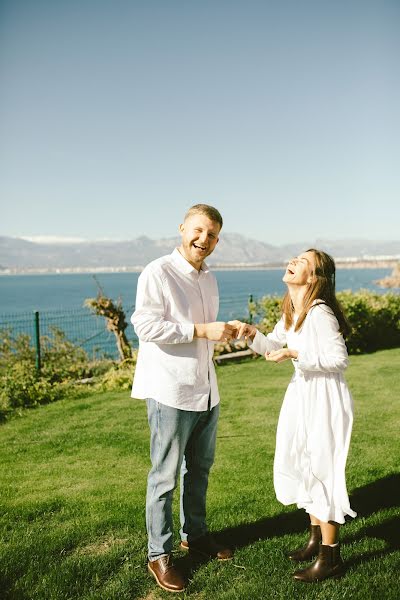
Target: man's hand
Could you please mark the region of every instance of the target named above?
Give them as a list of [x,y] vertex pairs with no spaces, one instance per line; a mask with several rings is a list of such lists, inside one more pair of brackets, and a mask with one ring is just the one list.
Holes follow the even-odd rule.
[[230,324],[223,322],[210,322],[212,323],[198,324],[194,324],[194,336],[200,338],[206,338],[213,341],[228,341],[236,337],[236,327]]
[[291,358],[296,359],[299,353],[295,350],[292,350],[287,348],[283,348],[275,351],[265,353],[265,359],[270,362],[274,362],[279,363]]
[[247,340],[253,341],[257,331],[256,327],[250,324],[245,323],[238,320],[228,321],[228,324],[234,326],[237,331],[236,337],[239,339],[244,337]]

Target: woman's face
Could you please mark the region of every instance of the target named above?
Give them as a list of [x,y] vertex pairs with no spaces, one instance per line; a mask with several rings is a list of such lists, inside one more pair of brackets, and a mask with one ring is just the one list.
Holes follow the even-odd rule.
[[312,279],[312,275],[315,269],[315,258],[313,252],[306,252],[301,254],[297,257],[290,260],[283,278],[283,280],[286,284],[302,286],[311,283]]

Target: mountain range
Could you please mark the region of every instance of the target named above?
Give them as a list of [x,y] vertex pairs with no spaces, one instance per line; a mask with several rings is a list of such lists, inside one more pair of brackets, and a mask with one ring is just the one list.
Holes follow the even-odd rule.
[[[156,258],[169,253],[180,244],[180,237],[154,239],[144,236],[125,241],[75,241],[59,239],[58,241],[33,241],[23,238],[0,236],[0,272],[21,272],[99,269],[139,269]],[[211,265],[267,265],[274,266],[281,265],[289,258],[311,247],[316,247],[329,253],[336,259],[354,258],[362,260],[378,257],[400,257],[400,241],[374,241],[359,239],[331,240],[318,240],[288,244],[277,246],[251,239],[236,233],[224,233],[214,252],[206,261]]]

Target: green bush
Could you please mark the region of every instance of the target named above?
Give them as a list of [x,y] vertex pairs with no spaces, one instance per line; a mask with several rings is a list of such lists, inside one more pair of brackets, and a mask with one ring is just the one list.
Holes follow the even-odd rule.
[[[352,330],[345,341],[350,354],[358,354],[376,351],[376,350],[400,347],[400,295],[393,293],[379,294],[365,290],[361,290],[357,292],[345,291],[339,292],[337,296],[343,308]],[[269,333],[281,316],[280,309],[282,298],[268,295],[250,304],[250,308],[254,321],[262,333]]]
[[60,384],[53,383],[44,377],[37,375],[34,365],[28,361],[22,361],[14,364],[13,368],[1,376],[1,389],[0,396],[1,406],[4,414],[10,409],[14,409],[37,406],[38,404],[49,403],[62,397],[67,389],[66,383]]
[[376,351],[376,350],[400,347],[400,295],[392,293],[379,294],[365,290],[354,293],[349,291],[339,292],[338,297],[351,326],[351,332],[346,341],[348,349],[351,354],[358,354]]
[[80,396],[84,390],[80,382],[93,383],[101,390],[130,389],[135,365],[137,352],[133,352],[133,357],[119,363],[109,360],[90,362],[85,351],[68,340],[61,330],[53,328],[48,336],[41,336],[41,371],[37,372],[35,362],[36,358],[30,337],[22,334],[14,337],[9,330],[0,331],[0,419],[4,419],[8,413],[24,408],[52,402],[66,396],[73,391],[74,396]]
[[36,369],[35,358],[35,352],[31,345],[30,337],[26,335],[13,336],[9,330],[2,330],[0,338],[0,415],[3,419],[10,411],[24,407],[32,407],[42,404],[52,402],[66,395],[71,389],[73,382],[80,378],[87,377],[90,373],[88,361],[86,353],[66,339],[65,334],[54,327],[49,336],[42,336],[42,362],[43,366],[39,374]]
[[260,331],[265,334],[271,332],[276,324],[281,318],[281,309],[282,297],[275,295],[266,295],[260,299],[249,303],[249,312],[252,320]]
[[119,363],[114,363],[102,376],[97,384],[100,389],[110,391],[119,389],[126,390],[130,390],[132,386],[133,376],[137,355],[137,351],[132,351],[132,358],[129,358]]
[[41,375],[51,383],[71,381],[91,376],[88,357],[85,351],[67,339],[65,333],[56,327],[52,327],[50,336],[41,336],[41,359],[42,364]]

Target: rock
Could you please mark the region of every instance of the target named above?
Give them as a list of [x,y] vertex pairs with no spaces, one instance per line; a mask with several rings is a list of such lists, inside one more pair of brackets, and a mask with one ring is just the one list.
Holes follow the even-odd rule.
[[392,273],[391,276],[388,276],[380,280],[377,280],[376,283],[380,286],[384,288],[400,288],[400,261],[394,268]]

